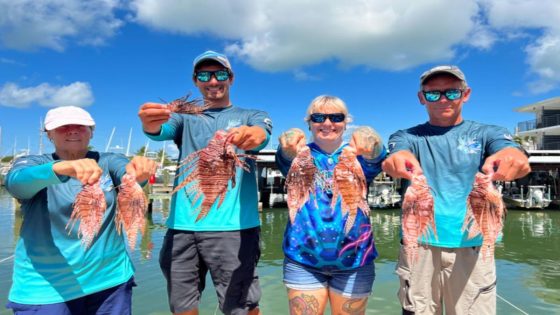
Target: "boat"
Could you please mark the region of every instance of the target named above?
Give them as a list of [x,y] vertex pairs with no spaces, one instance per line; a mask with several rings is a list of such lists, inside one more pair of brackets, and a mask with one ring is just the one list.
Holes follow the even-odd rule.
[[155,174],[155,179],[156,179],[155,183],[160,183],[166,185],[166,186],[173,185],[174,179],[176,175],[177,167],[176,165],[168,165],[170,166],[158,167]]
[[507,208],[543,209],[548,207],[551,203],[551,187],[546,185],[529,185],[525,186],[523,185],[517,186],[517,182],[507,182],[504,184],[498,184],[498,188],[502,191],[503,200]]
[[262,204],[265,208],[281,207],[287,205],[287,195],[284,188],[285,179],[280,171],[280,170],[267,167],[262,170],[261,175],[261,182],[260,186],[263,186],[259,190],[259,199]]
[[371,208],[394,208],[400,205],[402,197],[397,190],[397,185],[394,181],[387,177],[383,178],[385,179],[379,180],[374,180],[370,186],[368,194],[368,203]]

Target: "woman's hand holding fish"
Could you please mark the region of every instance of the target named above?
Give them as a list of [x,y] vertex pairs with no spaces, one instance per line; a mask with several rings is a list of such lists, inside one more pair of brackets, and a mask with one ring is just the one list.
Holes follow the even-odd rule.
[[281,152],[284,157],[291,160],[295,158],[297,154],[302,147],[306,146],[306,140],[304,132],[298,128],[292,128],[281,134],[279,138],[280,146],[282,151]]
[[135,176],[137,182],[141,183],[142,182],[148,180],[151,175],[155,173],[157,165],[154,161],[142,156],[136,156],[126,165],[126,172],[127,174]]
[[230,142],[239,148],[243,150],[249,150],[254,149],[262,144],[267,138],[266,131],[262,128],[258,126],[246,126],[244,125],[239,127],[233,128],[228,131],[228,136],[232,135]]
[[376,158],[381,152],[382,146],[382,142],[381,138],[377,132],[371,127],[364,126],[358,128],[353,132],[351,140],[349,145],[356,150],[356,155],[360,155],[367,159],[371,160]]
[[103,172],[94,159],[84,158],[86,159],[70,160],[66,160],[58,162],[53,165],[53,170],[56,174],[61,175],[73,177],[77,179],[85,185],[88,184],[93,184],[98,181],[101,176]]

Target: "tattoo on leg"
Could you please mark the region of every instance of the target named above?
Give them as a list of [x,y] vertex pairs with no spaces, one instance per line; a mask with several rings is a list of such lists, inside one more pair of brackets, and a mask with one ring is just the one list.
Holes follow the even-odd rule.
[[367,305],[367,298],[358,298],[354,299],[350,299],[343,304],[342,306],[342,310],[343,314],[357,315],[361,315],[365,314],[365,312]]
[[302,294],[299,296],[294,297],[289,300],[290,312],[291,315],[318,315],[319,309],[319,303],[316,298],[312,295]]

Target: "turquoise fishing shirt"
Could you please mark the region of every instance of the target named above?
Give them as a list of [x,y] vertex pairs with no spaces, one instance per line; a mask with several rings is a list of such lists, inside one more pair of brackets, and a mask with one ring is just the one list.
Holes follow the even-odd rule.
[[102,181],[107,207],[101,228],[90,247],[86,251],[77,235],[79,220],[70,232],[65,228],[69,221],[76,195],[81,191],[82,185],[77,179],[55,174],[52,168],[57,158],[54,154],[27,156],[17,159],[7,175],[5,183],[8,192],[21,202],[23,221],[15,252],[13,282],[9,295],[9,301],[24,304],[49,304],[65,302],[107,289],[126,282],[134,275],[134,268],[125,247],[124,233],[120,236],[115,229],[116,191],[111,188],[119,185],[126,165],[129,161],[123,154],[99,153],[89,151],[86,158],[96,159],[103,170]]
[[[172,229],[192,231],[228,231],[246,229],[261,226],[258,211],[258,195],[255,163],[253,159],[241,158],[249,164],[250,172],[245,171],[241,168],[236,168],[235,179],[236,184],[233,188],[230,179],[223,203],[217,208],[219,197],[204,218],[196,221],[198,215],[197,204],[193,204],[194,195],[188,197],[185,191],[185,187],[172,196],[170,215],[167,220],[167,226]],[[238,154],[251,154],[265,147],[269,140],[272,128],[272,122],[266,113],[262,111],[245,109],[233,106],[224,108],[204,110],[203,115],[173,114],[170,120],[163,124],[159,135],[145,133],[149,138],[156,141],[173,140],[179,149],[179,162],[192,153],[205,148],[217,130],[226,130],[244,125],[261,127],[266,131],[267,137],[263,144],[253,151],[246,152],[236,148]],[[188,172],[175,179],[174,183],[175,187],[185,179]],[[177,169],[177,175],[182,172],[183,168]]]
[[425,123],[409,129],[398,131],[391,136],[388,143],[390,154],[403,150],[408,150],[416,156],[431,188],[434,201],[437,238],[433,235],[419,237],[419,242],[439,247],[453,248],[477,246],[482,245],[482,239],[480,235],[469,240],[467,236],[468,232],[462,230],[467,208],[467,198],[472,188],[475,176],[482,166],[487,157],[507,147],[520,147],[512,139],[512,135],[504,128],[496,126],[483,124],[467,120],[457,125],[449,127],[439,127]]

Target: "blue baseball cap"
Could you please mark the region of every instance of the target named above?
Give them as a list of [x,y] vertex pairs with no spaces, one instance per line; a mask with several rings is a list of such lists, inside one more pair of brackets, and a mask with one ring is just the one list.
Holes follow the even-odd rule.
[[218,53],[214,51],[209,50],[205,52],[196,57],[193,62],[193,71],[196,69],[197,65],[204,61],[208,60],[212,60],[217,62],[219,63],[228,69],[232,72],[232,69],[230,63],[228,59],[224,54]]

